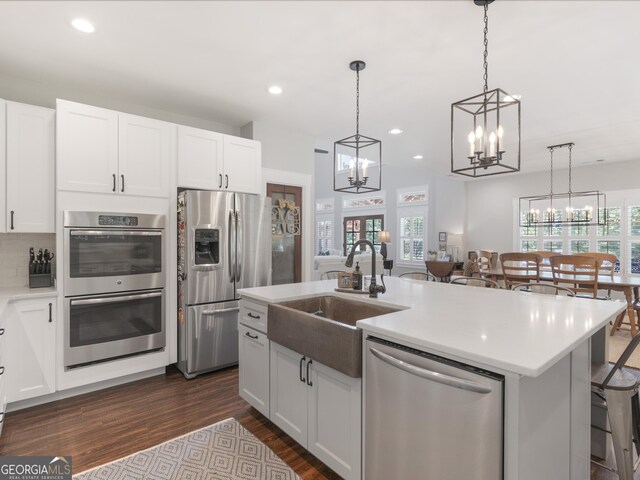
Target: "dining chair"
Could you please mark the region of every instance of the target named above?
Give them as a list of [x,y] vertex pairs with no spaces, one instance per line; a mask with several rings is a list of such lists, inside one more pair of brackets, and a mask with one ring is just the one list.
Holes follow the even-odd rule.
[[520,283],[512,286],[511,290],[516,291],[524,291],[533,293],[537,294],[558,295],[565,295],[570,297],[574,297],[575,293],[571,289],[557,285],[546,284],[544,283]]
[[323,272],[320,277],[321,280],[337,279],[338,278],[340,274],[344,273],[348,273],[348,272],[340,270],[328,270],[330,271]]
[[455,264],[454,262],[430,261],[424,261],[428,272],[441,281],[449,281],[454,269]]
[[529,253],[511,252],[513,253],[505,253],[500,255],[500,260],[506,289],[511,289],[513,285],[520,283],[527,283],[534,282],[539,283],[539,266],[542,258],[539,254]]
[[[580,255],[587,256],[594,258],[600,261],[599,275],[604,275],[609,276],[613,281],[615,270],[615,266],[618,261],[618,257],[614,254],[607,253],[593,252],[580,253]],[[611,299],[611,288],[607,292],[607,297],[604,299]]]
[[597,294],[599,267],[599,261],[594,258],[580,255],[558,255],[550,258],[553,280],[554,285],[564,284],[579,296],[587,296],[591,298],[597,298]]
[[481,277],[484,277],[485,273],[493,267],[491,261],[493,254],[491,251],[478,250],[476,253],[477,255],[476,263],[478,267],[479,273]]
[[399,278],[413,279],[418,280],[437,282],[437,278],[433,274],[426,272],[407,272],[400,275],[399,274]]
[[[640,405],[638,392],[640,381],[629,369],[625,368],[625,364],[640,342],[640,334],[632,339],[614,365],[609,362],[602,364],[592,364],[591,390],[593,395],[602,402],[601,406],[606,409],[611,431],[592,425],[592,427],[611,434],[618,475],[621,480],[633,480],[634,469],[633,456],[634,442],[636,454],[640,455]],[[603,465],[595,461],[595,464]],[[606,469],[611,469],[604,465]]]
[[494,281],[489,279],[484,278],[472,277],[458,277],[451,281],[450,284],[457,285],[463,285],[475,287],[500,288],[498,284]]
[[533,251],[528,253],[540,254],[541,260],[539,267],[541,272],[545,271],[547,272],[551,272],[550,258],[555,256],[562,255],[556,252],[542,251]]

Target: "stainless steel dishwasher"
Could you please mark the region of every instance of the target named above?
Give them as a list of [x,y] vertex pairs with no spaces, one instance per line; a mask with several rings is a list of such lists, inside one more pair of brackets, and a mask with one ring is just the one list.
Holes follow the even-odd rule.
[[408,479],[437,480],[503,480],[503,376],[370,336],[366,339],[364,415],[364,480]]

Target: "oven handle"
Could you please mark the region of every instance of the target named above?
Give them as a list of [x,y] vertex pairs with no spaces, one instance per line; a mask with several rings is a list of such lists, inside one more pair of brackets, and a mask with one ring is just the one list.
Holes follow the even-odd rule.
[[121,301],[128,301],[142,299],[159,297],[163,295],[163,292],[152,292],[154,293],[139,294],[120,296],[87,299],[73,300],[69,301],[71,306],[83,305],[87,305],[104,304],[113,303]]
[[161,231],[144,231],[122,230],[113,230],[74,230],[70,231],[70,236],[91,236],[118,235],[145,236],[159,236],[163,235]]

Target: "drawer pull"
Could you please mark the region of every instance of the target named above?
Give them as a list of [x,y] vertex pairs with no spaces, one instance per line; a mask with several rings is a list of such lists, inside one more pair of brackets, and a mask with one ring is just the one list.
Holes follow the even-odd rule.
[[245,335],[250,338],[253,339],[258,339],[259,337],[260,336],[256,335],[255,336],[251,334],[251,333],[247,331]]
[[250,311],[248,314],[248,317],[255,319],[260,319],[261,317],[260,315],[256,315],[251,313]]

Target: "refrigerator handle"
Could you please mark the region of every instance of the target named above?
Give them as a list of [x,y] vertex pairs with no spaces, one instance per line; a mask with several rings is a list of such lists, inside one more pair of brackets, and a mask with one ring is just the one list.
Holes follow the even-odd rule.
[[233,219],[233,211],[230,210],[228,216],[228,257],[229,279],[230,283],[233,283],[235,279],[235,252],[236,254],[235,236],[234,231],[235,231]]
[[235,217],[237,236],[237,245],[236,274],[235,278],[236,282],[240,282],[242,268],[243,262],[243,250],[244,246],[243,239],[243,232],[240,215],[236,211]]

